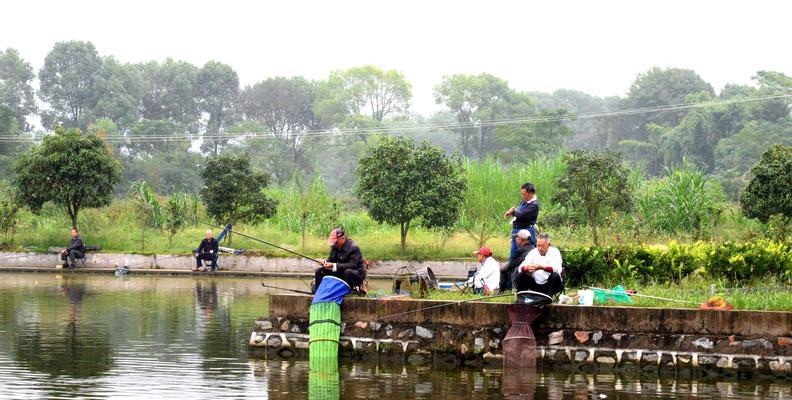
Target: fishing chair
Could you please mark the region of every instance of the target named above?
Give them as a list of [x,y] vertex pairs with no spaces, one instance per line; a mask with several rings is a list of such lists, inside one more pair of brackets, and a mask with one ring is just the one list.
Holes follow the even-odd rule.
[[100,250],[102,248],[99,246],[85,246],[85,250],[82,257],[75,257],[75,268],[87,268],[87,261],[89,252],[92,252]]

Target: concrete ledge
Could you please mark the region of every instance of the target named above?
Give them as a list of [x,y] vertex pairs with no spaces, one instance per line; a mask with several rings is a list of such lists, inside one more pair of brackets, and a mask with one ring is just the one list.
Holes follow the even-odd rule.
[[[104,253],[88,253],[85,270],[113,270],[115,265],[128,265],[131,271],[144,270],[157,270],[188,271],[195,266],[195,258],[190,255],[159,254],[151,255]],[[317,265],[307,260],[298,258],[277,258],[260,256],[230,255],[222,254],[218,262],[220,270],[231,272],[260,273],[272,276],[312,276]],[[430,267],[438,278],[458,280],[466,278],[467,271],[474,263],[466,262],[426,261],[422,262],[402,260],[388,261],[380,261],[372,260],[369,270],[369,277],[390,277],[400,268],[406,265],[412,265],[417,269]],[[38,272],[52,269],[57,264],[61,263],[59,255],[28,252],[2,252],[0,256],[0,261],[4,261],[0,270],[22,270],[16,268],[36,268]]]

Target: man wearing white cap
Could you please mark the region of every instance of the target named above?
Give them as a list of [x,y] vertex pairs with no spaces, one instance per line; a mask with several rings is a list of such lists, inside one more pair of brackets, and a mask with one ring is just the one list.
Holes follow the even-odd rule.
[[359,288],[364,282],[366,275],[365,262],[359,247],[352,239],[348,239],[342,229],[336,228],[329,234],[328,243],[331,247],[329,257],[325,260],[318,260],[324,265],[316,270],[314,284],[311,292],[315,292],[324,277],[330,275],[343,279],[352,289]]
[[521,229],[516,233],[515,238],[517,246],[513,257],[501,268],[500,281],[500,292],[503,293],[512,289],[514,280],[520,264],[524,261],[527,254],[535,248],[531,240],[531,233],[526,229]]

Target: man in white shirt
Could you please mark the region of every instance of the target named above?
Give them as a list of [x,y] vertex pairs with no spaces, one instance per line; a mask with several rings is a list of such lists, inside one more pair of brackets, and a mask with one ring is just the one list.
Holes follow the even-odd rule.
[[550,238],[548,234],[544,233],[537,236],[537,247],[529,252],[525,259],[520,265],[518,274],[515,280],[515,287],[518,292],[527,290],[539,292],[552,296],[563,290],[563,282],[561,277],[562,267],[562,258],[560,252],[557,248],[550,245]]
[[474,253],[475,254],[480,265],[475,275],[471,279],[475,294],[476,293],[488,295],[498,290],[500,278],[500,267],[497,261],[492,256],[492,252],[488,247],[483,247]]

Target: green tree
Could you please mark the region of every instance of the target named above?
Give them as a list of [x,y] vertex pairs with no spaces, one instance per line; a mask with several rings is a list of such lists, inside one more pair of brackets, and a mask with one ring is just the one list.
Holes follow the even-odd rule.
[[446,157],[440,149],[425,142],[417,147],[412,139],[396,137],[385,137],[360,160],[356,171],[359,179],[355,192],[363,205],[374,220],[380,223],[399,225],[401,237],[401,253],[405,251],[407,237],[411,224],[418,222],[429,228],[451,226],[456,223],[466,186],[462,162],[457,156]]
[[372,65],[366,65],[345,70],[332,72],[326,81],[320,82],[316,103],[316,111],[320,118],[327,123],[338,127],[349,128],[366,128],[380,125],[387,116],[407,115],[411,96],[411,85],[400,72],[393,70],[384,70]]
[[[249,157],[244,154],[223,154],[219,156],[209,159],[201,173],[204,182],[204,186],[200,193],[208,214],[218,222],[235,224],[240,221],[256,222],[274,215],[277,203],[263,192],[269,183],[269,175],[263,172],[254,171],[251,167]],[[232,236],[229,234],[229,243]]]
[[26,131],[30,128],[25,119],[26,116],[37,113],[37,110],[32,83],[34,79],[34,74],[31,65],[20,57],[18,52],[14,49],[9,48],[4,51],[0,51],[0,107],[7,107],[11,112],[16,121],[16,125],[19,130]]
[[164,227],[168,235],[169,245],[172,245],[174,236],[184,229],[189,223],[188,218],[196,218],[191,211],[192,198],[189,194],[183,193],[174,193],[168,197],[164,205],[164,212],[163,217],[164,223]]
[[138,65],[144,82],[141,112],[141,118],[152,120],[169,120],[179,124],[190,132],[197,132],[200,112],[196,95],[196,89],[199,70],[195,65],[182,61],[178,61],[168,58],[161,64],[154,61]]
[[125,132],[140,119],[140,112],[145,85],[140,69],[134,64],[122,64],[112,57],[108,57],[103,60],[94,85],[94,90],[96,98],[96,104],[93,110],[93,118],[106,118],[114,122],[118,127],[120,132]]
[[[315,115],[313,107],[316,97],[315,85],[301,77],[286,78],[277,76],[258,83],[252,86],[246,87],[241,96],[241,105],[245,118],[258,122],[264,125],[272,136],[282,143],[290,156],[292,166],[292,170],[307,171],[312,165],[306,158],[306,151],[309,146],[306,142],[306,133],[323,128],[320,119]],[[277,176],[282,182],[292,177]]]
[[567,153],[565,157],[567,168],[566,173],[556,179],[556,191],[554,195],[554,200],[572,210],[580,210],[584,219],[591,229],[594,244],[599,246],[599,238],[597,228],[606,212],[610,210],[627,210],[631,205],[632,192],[629,183],[629,172],[624,166],[620,154],[611,151],[599,152],[588,150],[581,150]]
[[49,105],[49,110],[42,113],[42,121],[45,126],[52,127],[60,125],[70,128],[78,127],[85,129],[90,121],[88,116],[92,112],[97,102],[95,83],[103,62],[99,55],[92,42],[72,41],[56,43],[45,59],[44,64],[39,73],[40,86],[39,97]]
[[745,215],[751,218],[756,218],[766,223],[774,216],[783,220],[782,225],[789,227],[792,217],[792,146],[775,145],[771,147],[762,155],[760,160],[751,170],[752,178],[747,187],[740,197],[740,203]]
[[19,197],[20,203],[26,205],[35,212],[39,211],[44,203],[48,201],[65,207],[73,227],[77,227],[79,211],[85,208],[103,207],[111,203],[114,186],[119,178],[119,166],[110,154],[102,139],[94,135],[82,135],[78,129],[65,130],[59,126],[53,135],[45,136],[41,144],[33,146],[29,151],[20,154],[14,166],[14,185]]
[[136,220],[141,228],[141,250],[144,250],[145,244],[146,230],[150,228],[160,230],[165,220],[163,208],[154,190],[144,181],[136,181],[130,187],[130,195],[135,205]]
[[227,139],[223,139],[220,135],[225,128],[239,94],[239,79],[235,70],[228,65],[213,61],[209,61],[199,71],[196,84],[199,108],[209,116],[206,128],[206,135],[201,146],[203,150],[215,156],[219,155],[219,149],[227,143]]
[[9,243],[13,243],[14,237],[19,220],[18,214],[20,207],[17,201],[13,188],[4,179],[0,184],[0,229]]

